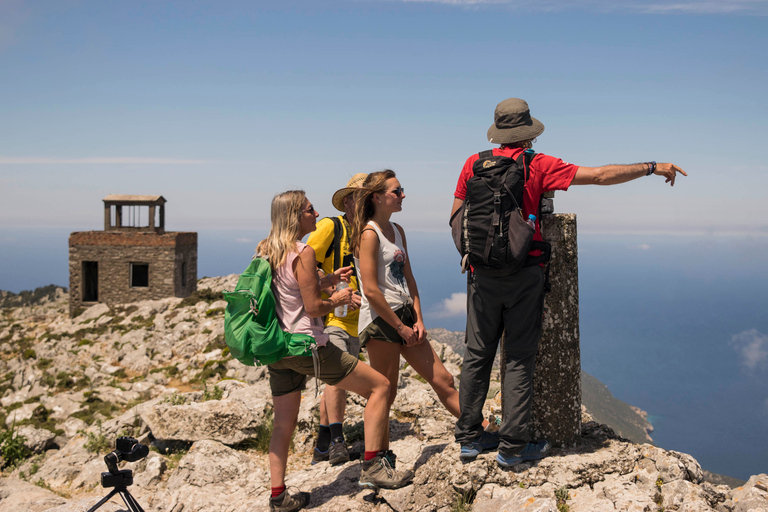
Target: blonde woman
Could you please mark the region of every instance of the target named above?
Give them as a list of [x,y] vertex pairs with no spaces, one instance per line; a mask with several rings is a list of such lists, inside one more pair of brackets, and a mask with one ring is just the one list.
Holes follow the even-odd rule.
[[[459,417],[459,398],[452,375],[448,372],[426,338],[418,290],[408,257],[405,233],[400,226],[390,221],[392,214],[401,211],[405,193],[393,170],[370,173],[356,197],[356,215],[352,233],[352,240],[363,298],[360,311],[358,328],[360,343],[367,349],[371,366],[386,376],[390,383],[387,412],[396,398],[401,355],[432,387],[447,410],[455,416]],[[384,446],[389,447],[389,435]]]
[[308,376],[315,376],[321,381],[358,394],[368,399],[364,413],[365,444],[366,453],[372,452],[377,455],[362,467],[359,485],[371,488],[397,488],[407,485],[413,476],[412,472],[397,472],[390,466],[384,452],[388,431],[388,409],[389,381],[363,362],[328,343],[328,335],[324,333],[321,317],[340,305],[353,305],[352,289],[337,290],[327,299],[321,298],[321,288],[329,288],[350,277],[351,267],[344,267],[318,280],[315,254],[312,248],[301,242],[302,238],[315,229],[317,213],[303,191],[293,190],[274,196],[271,207],[271,229],[268,237],[260,242],[256,254],[269,260],[273,274],[273,289],[276,299],[276,312],[282,328],[287,329],[295,325],[291,332],[307,334],[314,338],[318,346],[319,372],[315,375],[313,356],[290,356],[268,366],[274,409],[274,425],[269,452],[271,486],[270,511],[295,511],[307,506],[310,497],[308,493],[289,494],[285,487],[285,472],[290,441],[297,422],[302,390]]

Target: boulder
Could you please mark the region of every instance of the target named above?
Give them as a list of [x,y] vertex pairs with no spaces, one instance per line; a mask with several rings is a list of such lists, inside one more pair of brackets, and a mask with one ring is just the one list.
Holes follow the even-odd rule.
[[40,512],[45,511],[57,506],[63,505],[67,500],[46,489],[15,478],[2,478],[0,481],[0,512]]
[[234,445],[254,436],[258,428],[265,420],[266,415],[271,412],[271,402],[264,398],[255,398],[247,394],[241,394],[227,399],[176,405],[166,402],[159,402],[150,407],[141,407],[140,412],[141,418],[148,426],[154,437],[161,440],[168,440],[192,442],[207,440],[213,440],[230,445]]
[[35,454],[41,453],[53,446],[56,435],[49,430],[36,428],[30,425],[24,425],[19,427],[18,426],[17,435],[25,438],[24,444],[29,451]]

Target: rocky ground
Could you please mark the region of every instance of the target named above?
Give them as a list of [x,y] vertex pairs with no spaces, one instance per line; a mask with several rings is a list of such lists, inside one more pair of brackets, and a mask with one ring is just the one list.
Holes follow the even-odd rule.
[[[0,444],[1,450],[0,511],[83,511],[93,506],[110,490],[100,487],[101,472],[107,471],[103,456],[113,450],[116,437],[127,434],[152,447],[148,457],[119,465],[134,472],[130,491],[147,512],[236,511],[267,510],[269,480],[266,450],[271,429],[272,406],[264,368],[246,367],[229,357],[223,338],[223,303],[216,292],[233,287],[235,276],[200,280],[195,298],[167,299],[114,307],[96,305],[69,319],[66,293],[54,294],[38,305],[0,309]],[[359,461],[332,468],[326,463],[309,466],[313,437],[318,421],[318,403],[313,380],[305,390],[286,483],[312,493],[310,508],[321,511],[485,511],[508,510],[553,511],[768,511],[768,474],[756,475],[738,489],[704,482],[700,465],[690,456],[624,440],[586,416],[581,440],[574,447],[558,448],[544,460],[502,472],[495,463],[495,454],[485,454],[470,464],[460,464],[453,436],[453,421],[425,383],[406,367],[402,372],[391,422],[392,449],[398,454],[398,467],[414,468],[416,476],[411,487],[376,494],[358,489]],[[362,447],[362,399],[350,396],[345,432],[356,448]],[[448,346],[431,341],[450,371],[458,378],[460,359]],[[106,512],[126,509],[116,497],[98,509]],[[488,401],[489,414],[497,413],[493,399]]]

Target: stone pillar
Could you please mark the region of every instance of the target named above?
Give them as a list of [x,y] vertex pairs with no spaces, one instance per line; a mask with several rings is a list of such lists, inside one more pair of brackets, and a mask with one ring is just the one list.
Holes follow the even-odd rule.
[[581,403],[578,264],[576,214],[553,214],[541,216],[543,239],[552,244],[552,255],[549,272],[551,291],[546,295],[544,307],[544,318],[534,378],[533,429],[535,438],[545,438],[554,444],[564,446],[573,445],[581,434]]
[[150,205],[149,208],[148,221],[148,227],[152,230],[156,229],[155,228],[155,205]]

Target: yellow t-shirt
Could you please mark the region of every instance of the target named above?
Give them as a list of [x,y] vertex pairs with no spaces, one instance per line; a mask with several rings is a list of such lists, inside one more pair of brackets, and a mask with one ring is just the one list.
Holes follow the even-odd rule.
[[[326,254],[334,238],[334,221],[330,218],[322,218],[316,225],[316,230],[310,233],[307,243],[314,249],[317,261],[324,273],[329,274],[334,271],[334,250],[330,251],[326,259]],[[340,327],[354,337],[358,337],[358,324],[359,310],[348,310],[347,317],[335,317],[333,310],[326,316],[326,325]],[[354,259],[349,247],[349,234],[350,228],[349,224],[344,216],[337,216],[341,221],[343,232],[339,242],[341,249],[340,254],[342,267],[350,265],[354,268]],[[355,290],[359,290],[357,279],[353,273],[350,279],[349,286]]]

